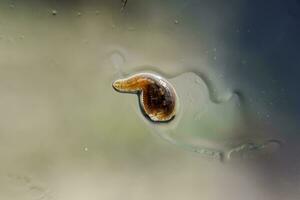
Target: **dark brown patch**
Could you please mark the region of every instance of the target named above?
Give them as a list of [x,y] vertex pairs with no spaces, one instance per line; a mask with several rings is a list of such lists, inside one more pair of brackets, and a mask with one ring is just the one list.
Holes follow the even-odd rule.
[[143,92],[143,96],[144,106],[148,113],[154,114],[158,113],[162,113],[164,118],[168,118],[169,114],[170,116],[175,108],[175,99],[174,95],[170,89],[171,88],[166,88],[162,86],[162,85],[155,82],[156,83],[150,84],[149,84],[144,88]]

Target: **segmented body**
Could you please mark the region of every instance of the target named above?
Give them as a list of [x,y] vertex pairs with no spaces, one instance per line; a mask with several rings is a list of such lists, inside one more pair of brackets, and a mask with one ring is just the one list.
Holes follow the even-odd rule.
[[157,122],[164,122],[169,121],[174,118],[176,109],[176,94],[174,89],[170,83],[165,79],[157,75],[149,73],[139,73],[124,79],[116,80],[113,84],[114,89],[120,92],[131,93],[135,93],[139,95],[140,101],[140,105],[143,112],[150,120]]

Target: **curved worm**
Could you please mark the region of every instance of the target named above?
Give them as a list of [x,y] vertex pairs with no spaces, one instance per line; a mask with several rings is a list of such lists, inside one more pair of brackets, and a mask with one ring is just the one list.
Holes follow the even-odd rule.
[[134,75],[127,78],[121,79],[114,81],[112,86],[116,91],[120,92],[129,93],[133,93],[138,94],[140,101],[140,105],[141,109],[147,118],[148,117],[151,121],[158,122],[167,122],[171,120],[175,117],[177,96],[173,87],[167,80],[157,75],[149,73],[139,73]]

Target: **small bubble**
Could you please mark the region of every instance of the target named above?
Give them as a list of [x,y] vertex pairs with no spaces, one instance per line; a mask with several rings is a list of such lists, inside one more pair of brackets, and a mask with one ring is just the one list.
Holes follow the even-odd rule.
[[86,147],[84,147],[84,151],[87,152],[88,150],[88,148]]
[[53,16],[56,16],[58,12],[56,11],[58,10],[52,10],[51,13]]
[[10,6],[8,6],[12,9],[16,7],[15,6],[14,4],[10,4]]
[[177,19],[175,20],[174,21],[175,24],[179,24],[179,22]]
[[217,60],[217,57],[215,55],[213,59],[216,60]]
[[77,16],[81,16],[82,15],[81,12],[77,12]]
[[100,13],[99,9],[98,11],[97,9],[95,12],[96,15],[99,15]]

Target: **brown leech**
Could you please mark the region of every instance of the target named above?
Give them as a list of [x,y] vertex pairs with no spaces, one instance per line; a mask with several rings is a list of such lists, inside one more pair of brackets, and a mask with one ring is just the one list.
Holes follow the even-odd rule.
[[169,121],[173,119],[175,115],[176,105],[176,94],[174,89],[168,81],[161,77],[157,75],[149,73],[141,73],[133,75],[127,78],[117,80],[113,83],[113,87],[116,91],[120,92],[129,93],[135,93],[139,95],[140,103],[141,108],[144,114],[151,120],[155,122],[165,122]]

